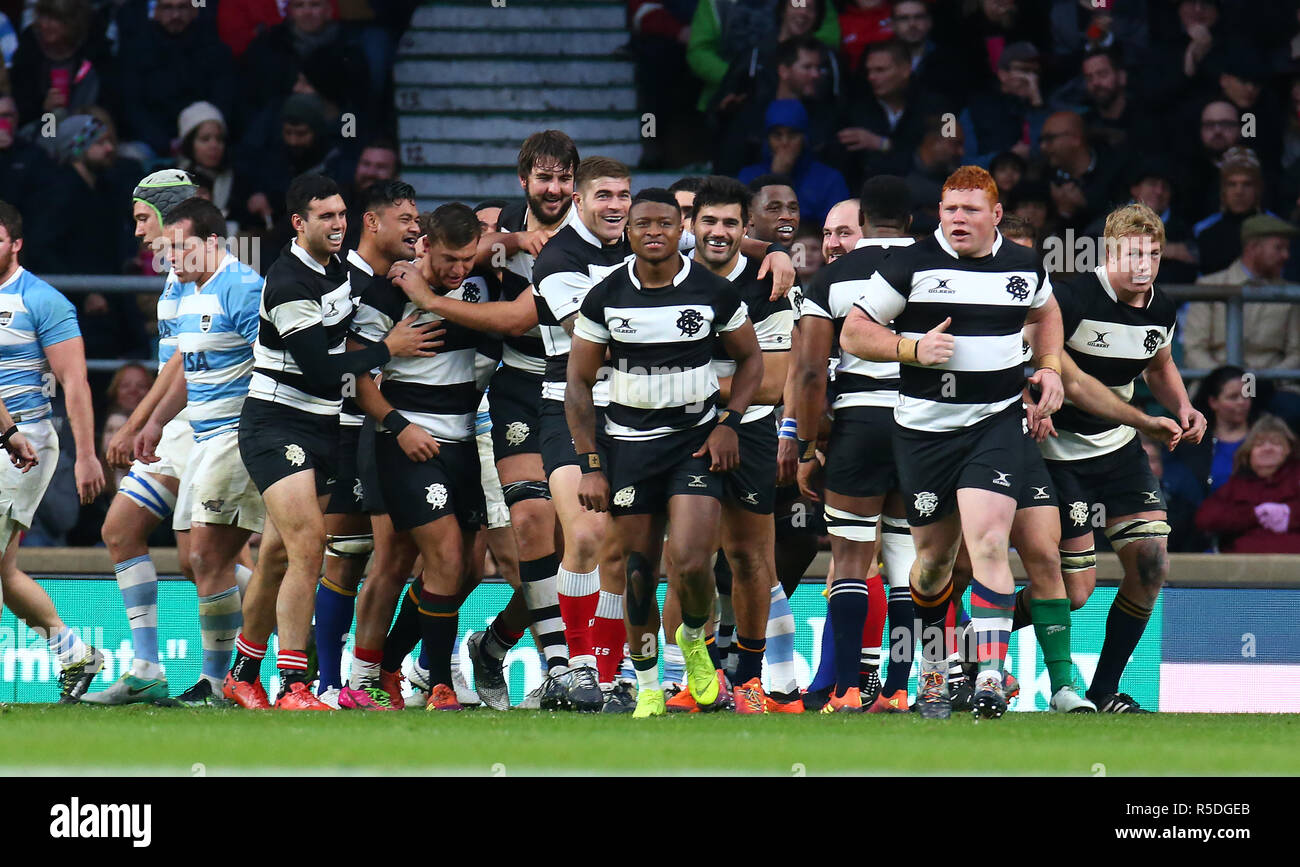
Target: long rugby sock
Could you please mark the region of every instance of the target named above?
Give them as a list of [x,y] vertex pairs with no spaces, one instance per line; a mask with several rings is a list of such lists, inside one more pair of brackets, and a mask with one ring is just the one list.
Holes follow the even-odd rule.
[[236,654],[230,672],[235,679],[250,683],[257,683],[260,678],[260,671],[261,663],[267,652],[267,645],[252,642],[241,633],[237,636],[235,644]]
[[1118,692],[1120,679],[1126,666],[1144,631],[1153,609],[1132,601],[1120,591],[1116,596],[1107,617],[1105,638],[1088,697],[1095,702]]
[[353,621],[357,592],[343,589],[323,576],[317,586],[315,602],[315,635],[317,647],[319,674],[318,692],[342,687],[341,660],[344,643]]
[[506,656],[522,637],[523,632],[514,632],[504,625],[499,615],[487,628],[485,639],[481,646],[484,652],[493,659],[504,662]]
[[948,655],[947,646],[948,642],[946,633],[951,630],[945,629],[953,587],[950,579],[939,591],[933,594],[923,594],[912,585],[911,593],[920,629],[919,638],[924,659],[931,662],[939,662]]
[[1072,662],[1070,648],[1071,622],[1068,598],[1054,599],[1034,599],[1030,601],[1034,631],[1043,654],[1050,680],[1052,693],[1072,683]]
[[[666,643],[664,650],[664,680],[669,683],[678,684],[685,684],[685,668],[684,655],[680,648],[674,643]],[[716,641],[712,636],[705,640],[716,670],[721,668],[720,661],[717,656]]]
[[1029,587],[1020,589],[1015,595],[1014,615],[1011,628],[1013,632],[1030,625],[1035,625],[1033,613],[1035,609],[1029,593]]
[[59,632],[47,638],[47,645],[51,652],[55,653],[61,668],[81,662],[88,655],[88,649],[78,634],[65,625]]
[[860,642],[863,631],[863,625],[868,614],[869,596],[865,581],[859,578],[848,578],[840,577],[832,583],[828,599],[828,619],[834,634],[835,656],[835,696],[843,696],[848,689],[858,685]]
[[978,678],[992,671],[1001,680],[1003,674],[1015,600],[1013,594],[994,591],[977,580],[973,580],[971,591],[972,612],[977,644]]
[[159,660],[157,633],[157,615],[158,581],[155,567],[149,555],[145,554],[114,565],[115,575],[123,600],[131,632],[134,656],[131,672],[137,677],[148,679],[160,677],[162,672]]
[[545,668],[550,672],[554,672],[568,665],[569,652],[565,637],[564,622],[557,591],[557,577],[559,570],[559,556],[552,554],[536,560],[521,560],[519,567],[523,594],[536,631]]
[[558,602],[562,614],[569,651],[570,662],[575,665],[594,665],[595,661],[592,643],[592,625],[598,604],[600,586],[598,568],[582,574],[567,570],[561,564],[557,580]]
[[295,682],[305,682],[307,678],[308,659],[305,650],[282,649],[277,652],[276,663],[280,681],[281,695],[287,693]]
[[790,697],[799,693],[794,659],[795,624],[791,607],[783,587],[778,583],[770,592],[770,605],[766,636],[769,687],[773,695]]
[[411,583],[403,593],[396,618],[384,642],[382,666],[385,671],[399,671],[404,659],[420,641],[422,630],[418,608],[420,600],[421,584],[417,579]]
[[829,616],[823,621],[818,668],[808,688],[808,692],[817,692],[835,687],[835,647],[834,632]]
[[222,689],[225,675],[231,663],[231,654],[237,634],[242,626],[242,612],[239,592],[236,585],[211,596],[200,596],[198,602],[198,612],[203,652],[202,673],[218,695]]
[[624,617],[624,601],[622,596],[600,590],[592,630],[592,641],[600,685],[612,684],[619,671],[627,635]]
[[889,632],[889,660],[886,677],[882,690],[885,695],[892,695],[898,691],[907,689],[913,662],[915,643],[914,625],[915,609],[909,588],[905,586],[891,586],[889,592],[888,610]]
[[421,592],[420,603],[418,608],[424,646],[427,652],[430,685],[452,685],[451,666],[451,655],[454,651],[458,625],[458,597],[431,593],[426,590]]
[[647,656],[640,656],[633,652],[629,654],[636,673],[639,690],[643,691],[650,690],[662,690],[659,677],[658,660],[658,654],[654,653]]
[[879,671],[881,656],[883,632],[888,606],[882,575],[878,574],[867,580],[868,598],[868,608],[860,643],[861,653],[859,667],[859,682],[867,675],[869,670]]
[[761,678],[765,642],[761,639],[748,638],[738,634],[735,639],[738,653],[738,663],[736,677],[736,684],[743,684],[754,678]]

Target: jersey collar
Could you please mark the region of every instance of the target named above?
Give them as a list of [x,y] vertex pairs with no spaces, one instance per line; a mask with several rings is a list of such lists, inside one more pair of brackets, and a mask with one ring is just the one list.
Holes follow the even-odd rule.
[[875,237],[869,238],[863,237],[854,245],[854,249],[859,249],[869,247],[877,247],[882,248],[898,246],[908,246],[915,243],[915,239],[911,237],[901,237],[897,238],[887,237]]
[[734,282],[744,271],[748,264],[748,258],[742,253],[737,256],[737,260],[736,264],[729,274],[726,275],[726,279],[730,282]]
[[223,257],[217,268],[205,283],[195,286],[196,293],[200,292],[225,270],[238,262],[238,260],[228,250]]
[[0,284],[0,290],[7,289],[16,283],[25,271],[26,270],[20,265],[16,267],[13,275],[6,281],[2,284]]
[[[1118,301],[1117,295],[1112,286],[1108,278],[1106,266],[1102,264],[1093,269],[1103,289],[1112,301],[1118,304],[1123,303]],[[1147,297],[1143,308],[1149,308],[1153,302],[1154,296],[1154,286],[1146,293]]]
[[[325,268],[310,255],[304,248],[300,246],[295,238],[290,243],[290,251],[301,261],[317,273],[323,276],[327,273]],[[331,261],[337,261],[337,254],[331,254]]]
[[[682,266],[674,277],[672,283],[673,286],[679,286],[687,277],[692,264],[689,258],[679,252],[679,257],[684,265]],[[635,268],[636,256],[629,256],[626,266],[630,281],[635,289],[644,291],[635,273]]]
[[346,260],[369,276],[374,276],[375,272],[366,260],[361,256],[357,250],[353,249],[348,251]]

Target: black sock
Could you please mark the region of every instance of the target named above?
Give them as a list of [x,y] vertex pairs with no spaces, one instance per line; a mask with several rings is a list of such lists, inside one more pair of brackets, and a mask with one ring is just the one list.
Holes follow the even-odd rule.
[[837,697],[843,696],[848,689],[858,685],[861,638],[868,611],[868,590],[865,580],[858,578],[841,578],[832,583],[829,594],[828,612],[834,640],[836,684],[835,693]]
[[399,671],[404,659],[415,647],[421,637],[419,606],[420,581],[416,580],[403,592],[397,616],[385,640],[381,668],[385,671]]
[[451,655],[454,651],[458,627],[459,597],[447,596],[422,591],[419,608],[420,624],[429,667],[429,686],[441,684],[452,686]]
[[710,635],[706,637],[706,647],[715,670],[719,670],[723,668],[723,660],[716,643],[716,636]]
[[1015,603],[1011,631],[1016,631],[1026,626],[1032,625],[1032,617],[1030,607],[1030,599],[1028,593],[1028,586],[1018,591],[1015,595]]
[[747,683],[751,679],[761,677],[762,664],[765,650],[765,639],[761,638],[757,639],[745,637],[737,633],[736,644],[738,655],[735,683],[739,685]]
[[1151,609],[1130,600],[1121,592],[1116,595],[1107,617],[1104,641],[1088,696],[1093,702],[1119,692],[1119,684],[1124,670],[1135,648],[1142,636],[1151,614]]
[[913,663],[915,642],[914,628],[915,609],[909,587],[890,587],[888,600],[889,656],[886,679],[882,689],[884,694],[892,695],[899,690],[906,690]]
[[912,587],[911,593],[916,614],[916,622],[919,626],[920,633],[914,637],[921,643],[923,659],[933,662],[943,661],[947,656],[947,643],[944,636],[952,592],[952,585],[950,580],[947,585],[934,595],[924,595]]
[[307,683],[307,671],[300,669],[293,669],[283,668],[278,670],[278,674],[280,679],[280,694],[282,695],[288,692],[294,683]]
[[248,683],[257,683],[260,679],[261,660],[237,651],[231,670],[232,675],[235,679]]

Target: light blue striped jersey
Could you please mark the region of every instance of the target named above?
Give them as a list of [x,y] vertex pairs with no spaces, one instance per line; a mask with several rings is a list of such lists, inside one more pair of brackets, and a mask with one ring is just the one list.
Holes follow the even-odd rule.
[[177,347],[176,330],[176,319],[180,298],[193,290],[193,285],[181,283],[173,271],[168,271],[166,282],[157,304],[158,352],[159,371],[175,353]]
[[50,417],[51,411],[48,396],[42,387],[50,370],[44,348],[81,336],[75,306],[52,286],[19,266],[11,277],[0,285],[0,398],[19,424],[23,424]]
[[176,321],[177,349],[181,354],[187,385],[189,419],[196,442],[237,428],[253,369],[253,346],[258,334],[260,303],[263,277],[228,253],[214,275],[203,286],[194,286],[180,298]]

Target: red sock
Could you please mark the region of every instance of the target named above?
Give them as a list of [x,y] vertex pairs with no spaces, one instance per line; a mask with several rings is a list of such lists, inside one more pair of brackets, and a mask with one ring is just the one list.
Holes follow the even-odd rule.
[[951,656],[957,652],[957,639],[956,630],[957,606],[950,600],[945,617],[945,652],[947,656]]
[[[599,597],[599,580],[595,572],[584,575],[568,573],[561,567],[558,585],[558,602],[564,623],[570,658],[594,655],[592,628]],[[566,591],[580,591],[569,595]]]
[[888,603],[880,573],[867,580],[868,598],[868,610],[861,641],[861,647],[871,649],[882,647],[883,630],[886,618]]
[[612,683],[618,672],[621,664],[626,637],[626,629],[624,620],[601,617],[597,617],[594,622],[593,635],[593,649],[596,655],[599,683],[604,684]]

